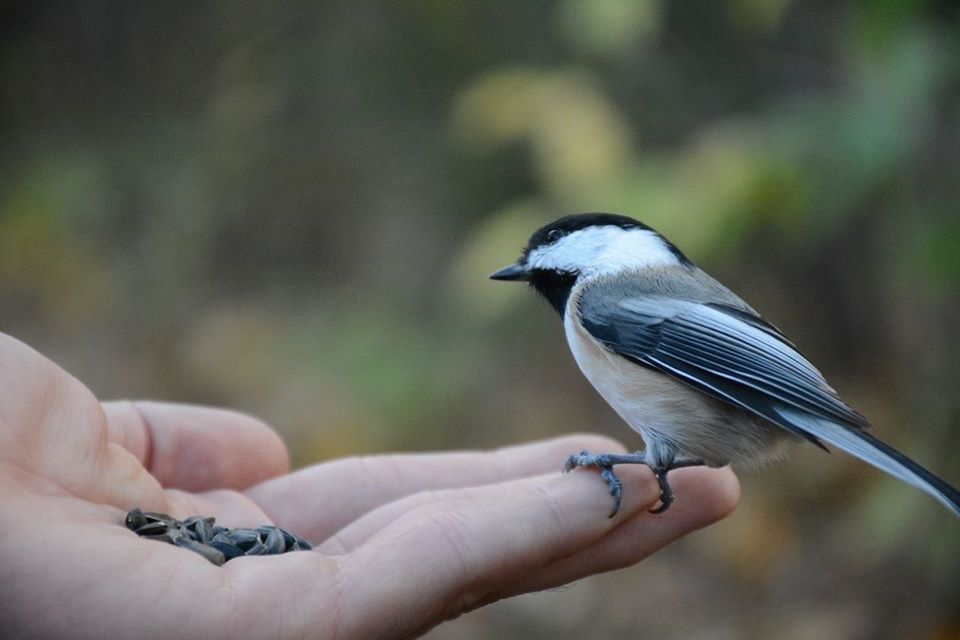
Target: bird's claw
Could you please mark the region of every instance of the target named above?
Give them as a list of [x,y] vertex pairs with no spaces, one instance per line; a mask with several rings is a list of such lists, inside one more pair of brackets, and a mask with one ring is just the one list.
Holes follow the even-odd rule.
[[650,509],[648,513],[655,514],[661,514],[668,510],[674,501],[675,496],[667,479],[667,470],[654,470],[658,483],[661,492],[660,497],[660,505],[654,509]]
[[588,467],[609,468],[617,462],[613,462],[611,454],[591,454],[588,450],[583,450],[578,454],[571,454],[567,459],[564,466],[564,473],[569,472],[578,467]]
[[613,507],[608,517],[613,518],[618,512],[621,504],[622,496],[622,482],[616,475],[611,467],[604,467],[601,473],[601,477],[607,482],[610,494],[613,498]]
[[586,450],[582,450],[579,454],[572,454],[568,456],[563,468],[563,473],[568,473],[578,466],[589,466],[580,460],[584,459],[591,454]]

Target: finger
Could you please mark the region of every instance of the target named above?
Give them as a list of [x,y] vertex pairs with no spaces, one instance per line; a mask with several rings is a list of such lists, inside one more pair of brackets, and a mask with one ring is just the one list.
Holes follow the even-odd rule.
[[140,401],[116,401],[101,403],[107,418],[110,441],[118,443],[135,455],[163,486],[198,491],[225,488],[243,489],[289,470],[289,459],[285,446],[277,434],[262,422],[241,413],[222,409],[187,405]]
[[[448,506],[474,503],[479,500],[504,499],[521,492],[534,490],[557,475],[555,473],[478,486],[454,489],[432,490],[416,493],[384,505],[362,516],[325,540],[318,547],[320,551],[332,554],[345,554],[353,551],[367,542],[396,520],[407,514],[423,507],[435,506],[441,508]],[[603,483],[598,474],[589,470],[580,470],[576,472],[596,475],[596,482]],[[607,499],[608,507],[612,502],[612,497]],[[653,473],[645,470],[653,479]]]
[[[420,492],[382,506],[366,514],[327,539],[317,547],[322,551],[333,554],[347,553],[362,545],[384,528],[402,515],[420,507],[434,503],[462,503],[474,500],[479,496],[506,495],[525,489],[544,478],[530,478],[522,481],[506,482],[488,486]],[[729,469],[715,470],[700,467],[680,469],[670,473],[670,481],[677,495],[677,501],[666,513],[671,515],[653,519],[649,526],[654,529],[668,523],[670,532],[676,529],[673,521],[687,515],[689,520],[703,520],[702,527],[734,511],[739,498],[739,485],[735,476]],[[614,540],[606,544],[612,549],[612,561],[619,561],[622,557],[613,552],[618,551]],[[572,558],[564,561],[573,567]],[[605,571],[618,567],[612,566],[601,570]]]
[[247,491],[247,495],[261,506],[279,526],[291,529],[309,540],[321,541],[369,511],[408,495],[429,490],[487,484],[549,472],[559,473],[568,454],[584,450],[618,452],[624,451],[623,445],[599,435],[578,434],[569,436],[488,451],[374,456],[343,459],[315,466],[260,484]]
[[568,557],[561,559],[526,579],[508,587],[505,591],[492,594],[484,604],[513,595],[557,587],[593,574],[622,568],[636,563],[683,536],[725,518],[735,510],[740,498],[740,484],[731,469],[686,468],[671,472],[670,479],[677,499],[666,512],[657,515],[642,511],[619,526],[592,545]]
[[644,468],[627,468],[619,471],[625,490],[620,517],[609,519],[610,498],[605,484],[594,474],[579,473],[535,479],[506,494],[498,487],[490,488],[488,496],[480,488],[469,502],[438,503],[415,509],[380,532],[352,553],[340,557],[342,579],[352,587],[342,591],[341,625],[347,637],[371,637],[377,634],[376,622],[359,612],[377,611],[401,630],[397,635],[412,634],[470,608],[543,568],[596,542],[624,521],[655,504],[660,491],[650,471]]

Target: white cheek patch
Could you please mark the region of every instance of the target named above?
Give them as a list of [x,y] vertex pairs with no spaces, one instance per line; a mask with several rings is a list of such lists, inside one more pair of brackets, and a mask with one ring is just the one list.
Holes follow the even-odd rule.
[[677,264],[677,258],[655,232],[643,229],[623,229],[614,225],[589,228],[574,232],[551,245],[533,250],[526,261],[531,268],[538,269],[578,272],[584,275],[601,274],[625,269]]
[[656,266],[674,265],[678,263],[678,259],[662,239],[654,231],[634,229],[620,233],[602,254],[599,267],[599,272],[616,271],[626,268],[640,268]]

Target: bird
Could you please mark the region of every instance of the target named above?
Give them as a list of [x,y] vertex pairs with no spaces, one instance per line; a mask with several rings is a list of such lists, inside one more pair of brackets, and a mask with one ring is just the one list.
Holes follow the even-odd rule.
[[489,275],[492,280],[527,282],[561,315],[569,348],[583,375],[622,419],[643,438],[644,449],[631,454],[578,452],[570,455],[563,468],[566,473],[580,466],[599,470],[613,498],[612,518],[619,511],[623,486],[613,467],[623,464],[644,464],[655,474],[660,490],[659,504],[651,512],[664,513],[676,499],[667,477],[671,470],[692,466],[757,468],[784,456],[791,443],[808,442],[827,451],[830,444],[931,495],[960,517],[960,491],[870,432],[868,419],[844,402],[821,374],[782,332],[733,292],[695,265],[679,248],[654,229],[630,217],[611,213],[583,213],[565,216],[533,232],[518,261]]

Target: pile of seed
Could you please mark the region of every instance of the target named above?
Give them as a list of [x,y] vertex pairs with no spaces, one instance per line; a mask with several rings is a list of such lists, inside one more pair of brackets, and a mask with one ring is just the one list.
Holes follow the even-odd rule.
[[309,550],[313,547],[309,542],[283,529],[273,526],[232,529],[216,525],[214,517],[192,516],[182,521],[161,513],[145,512],[137,507],[126,514],[125,526],[143,538],[161,541],[191,550],[201,555],[216,565],[222,565],[227,561],[240,556],[269,555],[301,550]]

